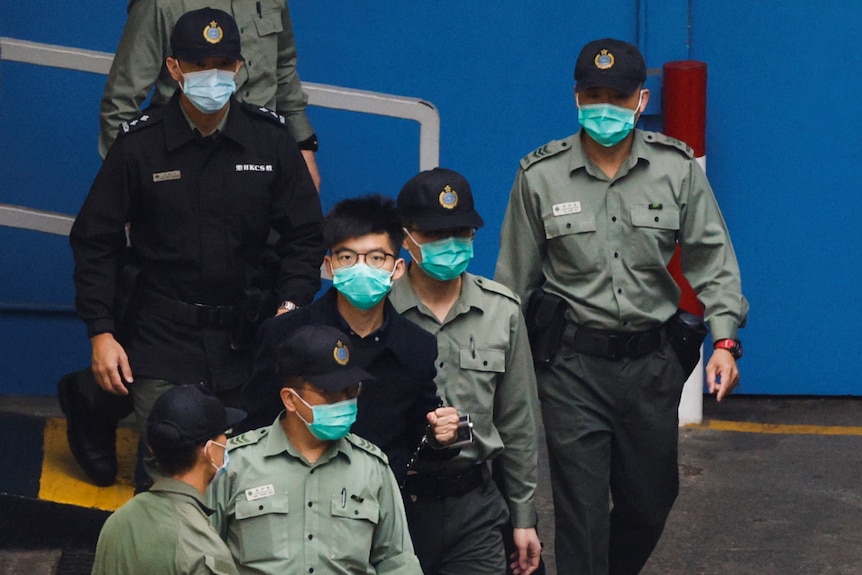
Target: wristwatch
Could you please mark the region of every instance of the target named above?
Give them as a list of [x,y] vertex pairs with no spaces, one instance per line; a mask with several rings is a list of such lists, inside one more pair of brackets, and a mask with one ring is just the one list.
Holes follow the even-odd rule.
[[289,312],[298,309],[299,306],[293,302],[288,300],[284,300],[280,305],[278,309]]
[[737,339],[731,339],[728,338],[715,341],[713,345],[713,349],[724,349],[730,352],[735,360],[739,360],[743,355],[743,349],[741,341]]

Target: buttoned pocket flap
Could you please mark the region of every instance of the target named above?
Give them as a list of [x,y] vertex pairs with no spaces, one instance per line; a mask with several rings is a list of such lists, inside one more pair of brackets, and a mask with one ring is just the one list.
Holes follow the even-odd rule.
[[283,27],[280,12],[277,8],[276,10],[264,12],[260,17],[256,17],[253,19],[259,36],[265,36],[271,34],[283,32]]
[[331,514],[336,517],[366,520],[374,524],[378,524],[380,512],[378,503],[373,500],[352,495],[344,500],[340,496],[333,496],[331,504]]
[[551,239],[572,234],[591,232],[596,232],[596,225],[595,214],[592,212],[582,212],[556,216],[551,215],[546,217],[544,223],[546,239]]
[[460,351],[460,367],[463,369],[468,369],[501,373],[505,371],[505,351],[498,349],[482,349],[478,348],[474,349],[467,347],[462,347]]
[[249,501],[237,501],[235,513],[237,519],[241,520],[256,517],[273,513],[284,514],[288,514],[288,496],[282,496],[274,495],[268,497],[256,499]]
[[679,210],[674,207],[665,207],[633,206],[631,210],[632,225],[638,227],[643,227],[667,230],[679,230],[680,215]]

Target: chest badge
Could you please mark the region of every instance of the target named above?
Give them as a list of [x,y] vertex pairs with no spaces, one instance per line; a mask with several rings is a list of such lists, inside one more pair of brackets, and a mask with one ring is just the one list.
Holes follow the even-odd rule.
[[582,211],[581,203],[578,201],[573,202],[568,202],[557,204],[552,205],[553,215],[556,217],[571,214],[576,214]]
[[154,173],[152,177],[154,182],[161,182],[166,181],[177,180],[181,179],[181,170],[173,170],[164,172]]

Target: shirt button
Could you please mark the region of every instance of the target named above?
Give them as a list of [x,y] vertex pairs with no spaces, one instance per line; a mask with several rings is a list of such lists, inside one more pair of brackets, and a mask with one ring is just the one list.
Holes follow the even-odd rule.
[[313,502],[309,501],[308,503],[308,507],[311,508],[313,506]]
[[443,368],[444,366],[444,362],[440,362],[438,365],[439,368]]
[[617,221],[617,217],[615,216],[614,215],[611,219],[612,222],[616,222]]
[[614,256],[615,258],[619,258],[619,254],[618,252],[614,252]]
[[571,228],[571,223],[567,223],[566,226],[566,228]]
[[618,294],[621,294],[622,292],[621,288],[620,290],[619,288],[617,291]]
[[655,222],[659,222],[659,217],[655,217],[654,220]]
[[308,540],[313,540],[313,535],[311,534],[308,535]]

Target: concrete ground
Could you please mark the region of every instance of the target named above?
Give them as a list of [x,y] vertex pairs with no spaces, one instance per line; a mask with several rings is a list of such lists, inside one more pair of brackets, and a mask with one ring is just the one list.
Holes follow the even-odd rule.
[[[712,398],[704,397],[704,424],[680,430],[680,465],[681,493],[658,546],[642,575],[862,575],[862,400],[843,398],[779,398],[735,396],[717,406]],[[22,525],[8,526],[0,516],[0,575],[19,573],[31,575],[66,575],[86,572],[92,549],[79,541],[65,545],[49,537],[42,546],[38,535],[21,542]],[[544,543],[549,575],[567,575],[564,568],[558,572],[554,565],[553,508],[547,474],[547,458],[543,448],[540,456],[539,529]],[[40,419],[60,416],[53,398],[43,399],[0,397],[0,424],[5,413],[25,413]],[[33,442],[5,431],[0,437],[0,454],[21,448],[21,442]],[[48,519],[69,513],[74,506],[64,505],[46,510]],[[15,472],[8,464],[0,468],[0,476]],[[99,521],[101,514],[86,518],[90,523]]]

